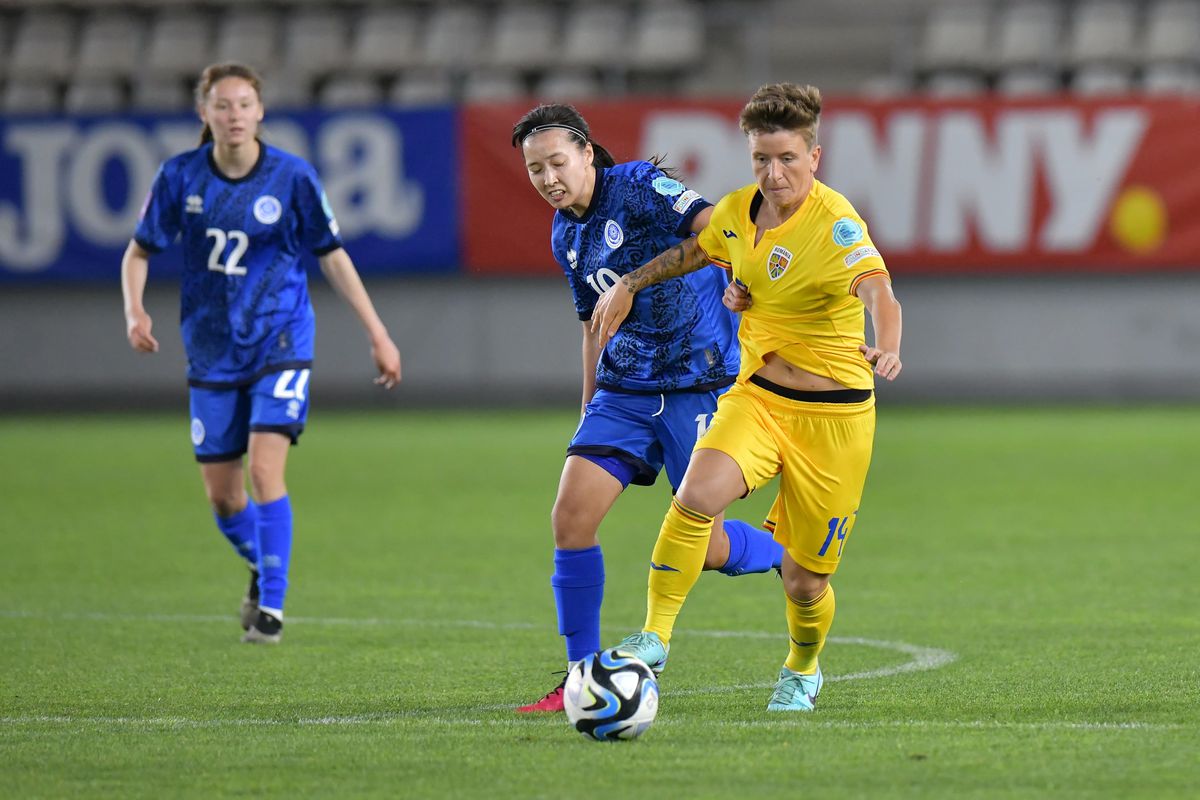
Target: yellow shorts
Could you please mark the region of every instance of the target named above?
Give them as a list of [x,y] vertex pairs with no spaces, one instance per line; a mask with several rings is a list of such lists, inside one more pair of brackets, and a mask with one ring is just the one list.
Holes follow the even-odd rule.
[[824,574],[835,572],[855,521],[871,457],[875,423],[874,394],[864,401],[852,403],[812,402],[787,398],[754,384],[739,382],[721,397],[710,428],[695,446],[727,453],[738,465],[751,492],[781,473],[779,492],[765,525],[795,562],[811,571]]

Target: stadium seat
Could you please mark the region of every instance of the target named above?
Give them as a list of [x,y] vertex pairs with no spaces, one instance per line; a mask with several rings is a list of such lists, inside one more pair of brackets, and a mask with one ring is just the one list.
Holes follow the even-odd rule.
[[379,74],[391,74],[418,63],[421,53],[419,34],[421,19],[416,8],[405,6],[374,6],[366,8],[353,27],[349,60],[350,67],[356,71]]
[[1193,64],[1161,63],[1147,66],[1142,76],[1141,87],[1146,93],[1159,96],[1175,94],[1200,95],[1200,67]]
[[1054,94],[1062,91],[1062,84],[1058,71],[1047,67],[1026,66],[1006,70],[999,75],[996,82],[996,92],[1002,95],[1012,97],[1027,97]]
[[277,71],[263,77],[263,103],[269,112],[274,109],[294,109],[306,107],[312,103],[311,82],[309,76],[283,71]]
[[554,9],[545,4],[522,3],[505,3],[499,9],[492,28],[490,62],[497,66],[508,68],[537,68],[561,57],[562,53],[557,45]]
[[1136,41],[1136,9],[1132,3],[1121,0],[1089,0],[1077,7],[1068,33],[1067,54],[1069,62],[1076,67],[1091,64],[1129,64],[1134,62],[1137,56]]
[[[27,12],[19,21],[15,27],[6,73],[11,78],[45,78],[64,79],[69,75],[74,59],[75,26],[72,17],[62,13],[52,12]],[[35,90],[29,94],[30,100],[39,93]],[[22,97],[19,89],[16,97]]]
[[1195,0],[1161,0],[1148,8],[1142,50],[1142,56],[1146,63],[1175,62],[1194,64],[1200,63],[1200,3]]
[[972,71],[947,70],[934,73],[928,77],[924,90],[932,96],[944,98],[971,97],[984,94],[989,90],[986,81],[982,75]]
[[78,51],[78,59],[75,65],[75,74],[89,79],[104,77],[128,78],[143,68],[142,57],[143,53],[144,25],[140,17],[121,10],[108,11],[98,11],[88,16],[82,28]]
[[156,77],[175,76],[196,76],[212,60],[211,43],[211,27],[208,15],[188,11],[169,10],[156,15],[150,26],[144,64]]
[[472,71],[465,78],[462,91],[462,99],[473,102],[506,101],[526,97],[529,93],[519,75],[511,71],[492,69]]
[[1130,92],[1134,87],[1131,70],[1123,66],[1110,64],[1093,64],[1081,68],[1074,73],[1071,82],[1071,89],[1074,93],[1084,96],[1099,96],[1124,94]]
[[66,112],[79,114],[116,112],[124,109],[126,105],[122,86],[116,78],[82,76],[73,80],[67,88],[64,99],[63,107]]
[[616,4],[601,5],[590,2],[581,2],[572,7],[567,13],[562,36],[562,47],[559,54],[565,65],[580,67],[610,67],[621,61],[626,50],[625,42],[628,23],[628,16],[625,8]]
[[56,112],[59,108],[59,99],[57,86],[52,80],[41,78],[26,78],[19,80],[8,80],[0,97],[0,109],[9,114],[39,114]]
[[1002,72],[1032,68],[1058,68],[1060,60],[1060,45],[1062,18],[1060,4],[1048,2],[1022,2],[1004,7],[1000,12],[996,30],[995,67]]
[[704,57],[705,37],[703,12],[701,7],[693,3],[665,0],[658,3],[643,3],[634,18],[630,33],[630,44],[627,55],[628,65],[634,69],[651,70],[668,70],[681,68],[698,63]]
[[346,58],[348,39],[348,27],[345,15],[337,11],[305,7],[285,16],[283,35],[282,69],[296,75],[317,76],[333,73],[341,68]]
[[273,72],[276,65],[278,56],[277,17],[273,12],[265,9],[248,9],[232,8],[220,13],[213,61],[235,61],[250,65],[263,72]]
[[131,107],[138,110],[147,111],[172,112],[192,109],[194,102],[192,92],[182,78],[174,77],[140,76],[133,81],[131,97]]
[[550,72],[539,82],[535,93],[538,99],[552,102],[563,101],[567,102],[600,97],[603,93],[601,84],[595,77],[585,72],[573,71]]
[[883,99],[906,95],[913,90],[913,84],[910,78],[904,75],[892,73],[886,73],[872,76],[859,83],[858,92],[867,97]]
[[454,96],[454,88],[450,77],[444,70],[423,70],[407,72],[394,82],[389,92],[388,100],[390,104],[397,106],[414,106],[443,104],[451,101]]
[[989,21],[987,7],[978,2],[962,2],[935,6],[927,17],[921,43],[919,63],[923,72],[930,73],[950,71],[959,73],[966,72],[984,73],[990,65]]
[[424,52],[422,62],[425,66],[453,70],[465,70],[481,63],[481,52],[490,33],[486,27],[486,20],[483,9],[473,5],[451,4],[441,4],[434,7],[429,18],[424,38]]
[[340,75],[332,78],[319,89],[317,96],[318,105],[324,108],[337,109],[372,107],[381,104],[383,99],[382,87],[376,78],[352,75]]

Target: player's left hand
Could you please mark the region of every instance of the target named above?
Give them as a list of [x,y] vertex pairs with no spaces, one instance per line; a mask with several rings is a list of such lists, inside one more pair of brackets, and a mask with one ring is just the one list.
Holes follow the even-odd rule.
[[371,353],[380,374],[373,382],[389,390],[401,382],[401,359],[399,350],[390,337],[384,336],[379,340],[372,343]]
[[628,315],[633,303],[634,295],[626,286],[623,281],[619,280],[602,294],[594,308],[591,320],[591,332],[598,335],[599,346],[603,349]]
[[726,308],[735,313],[740,313],[748,309],[752,304],[752,300],[748,288],[739,281],[736,280],[728,284],[722,298],[722,302]]
[[860,345],[858,349],[874,367],[874,372],[890,381],[894,380],[899,374],[902,368],[902,364],[897,353],[888,352],[866,345]]

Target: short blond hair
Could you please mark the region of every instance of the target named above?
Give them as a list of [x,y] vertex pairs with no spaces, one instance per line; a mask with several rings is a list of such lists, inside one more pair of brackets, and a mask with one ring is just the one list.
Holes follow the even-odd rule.
[[743,109],[740,116],[740,126],[744,133],[768,133],[783,130],[800,131],[810,150],[817,144],[819,123],[822,101],[820,91],[812,85],[801,86],[791,83],[777,83],[760,86]]

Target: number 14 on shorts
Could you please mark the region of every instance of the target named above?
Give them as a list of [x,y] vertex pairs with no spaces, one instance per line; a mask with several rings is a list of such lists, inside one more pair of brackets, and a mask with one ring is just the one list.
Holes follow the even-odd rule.
[[853,526],[857,511],[844,517],[833,517],[828,522],[828,533],[818,553],[818,557],[824,557],[836,538],[837,544],[836,556],[840,559],[845,542]]

